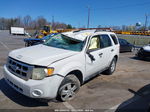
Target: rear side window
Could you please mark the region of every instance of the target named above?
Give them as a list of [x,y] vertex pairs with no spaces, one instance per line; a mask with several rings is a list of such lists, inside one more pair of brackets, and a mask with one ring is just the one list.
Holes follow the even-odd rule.
[[114,35],[112,34],[110,35],[115,45],[119,44],[118,43],[117,37]]
[[107,35],[100,35],[100,46],[101,48],[105,48],[111,46],[112,46],[111,40],[109,36]]

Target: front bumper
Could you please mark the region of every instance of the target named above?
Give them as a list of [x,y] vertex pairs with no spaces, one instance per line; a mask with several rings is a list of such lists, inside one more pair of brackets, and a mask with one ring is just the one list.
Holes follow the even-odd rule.
[[140,50],[137,54],[137,56],[142,57],[150,58],[150,52],[144,50]]
[[52,99],[56,97],[57,96],[57,92],[60,85],[63,79],[64,78],[58,75],[56,75],[49,77],[45,78],[42,80],[34,80],[30,79],[27,81],[24,80],[14,75],[10,72],[8,70],[5,64],[4,67],[4,77],[7,83],[13,88],[17,91],[20,92],[20,93],[32,98],[39,98]]

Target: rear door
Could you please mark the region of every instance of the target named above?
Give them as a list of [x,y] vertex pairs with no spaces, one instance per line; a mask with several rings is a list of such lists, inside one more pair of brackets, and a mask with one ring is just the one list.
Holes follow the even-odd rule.
[[104,69],[109,66],[110,62],[111,62],[114,55],[115,50],[113,46],[112,42],[109,35],[105,34],[101,35],[100,36],[101,44],[100,45],[101,51],[103,54],[103,60],[105,61],[103,65],[102,65]]

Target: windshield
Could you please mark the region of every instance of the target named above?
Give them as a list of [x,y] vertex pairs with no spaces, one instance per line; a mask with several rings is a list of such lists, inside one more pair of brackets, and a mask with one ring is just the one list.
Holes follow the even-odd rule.
[[56,35],[47,40],[44,44],[45,45],[53,47],[60,48],[68,50],[77,51],[81,51],[84,45],[84,41],[82,41],[76,40],[67,36],[61,34],[57,34],[59,35]]

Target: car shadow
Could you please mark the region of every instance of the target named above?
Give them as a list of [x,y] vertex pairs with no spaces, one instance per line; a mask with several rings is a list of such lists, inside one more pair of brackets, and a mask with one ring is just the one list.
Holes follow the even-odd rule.
[[27,107],[33,107],[44,106],[48,106],[48,103],[46,102],[41,102],[35,99],[30,98],[21,94],[10,87],[6,82],[4,78],[0,79],[0,91],[2,91],[2,93],[14,102],[20,105]]
[[150,112],[150,84],[149,84],[145,86],[140,89],[136,92],[134,90],[130,89],[127,90],[135,95],[134,96],[121,104],[119,106],[115,112]]

